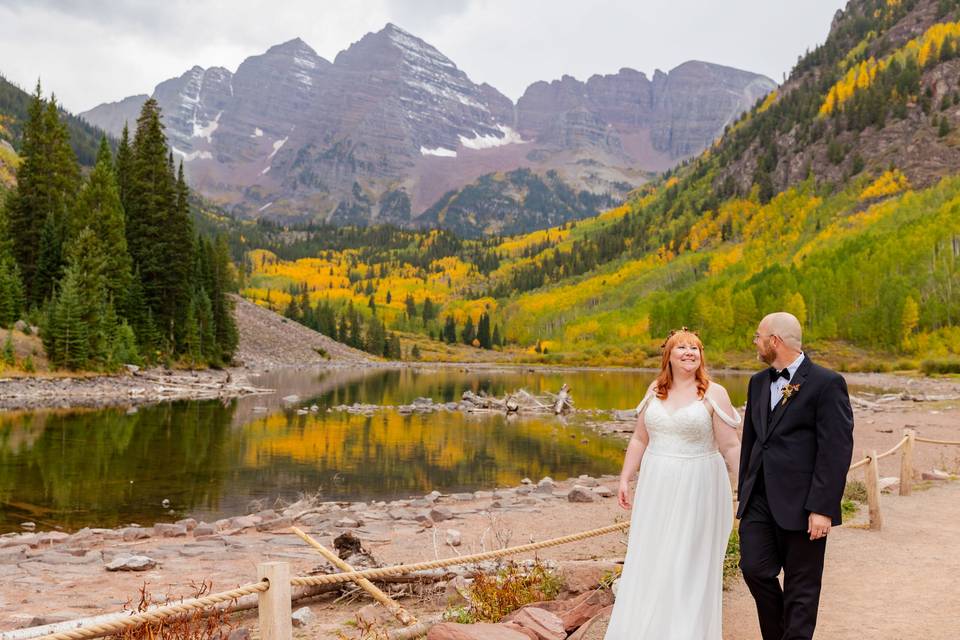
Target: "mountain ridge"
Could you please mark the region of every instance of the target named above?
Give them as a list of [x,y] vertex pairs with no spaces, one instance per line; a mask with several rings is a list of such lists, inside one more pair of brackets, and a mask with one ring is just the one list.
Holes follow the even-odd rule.
[[[582,82],[569,76],[550,83],[534,83],[515,104],[489,83],[476,84],[441,51],[390,22],[382,30],[364,35],[327,62],[300,38],[294,38],[244,60],[234,73],[222,68],[194,68],[159,85],[154,93],[164,111],[174,152],[186,161],[187,176],[195,186],[242,217],[266,216],[293,221],[342,219],[345,208],[368,221],[411,225],[441,197],[494,172],[528,168],[542,175],[554,170],[571,188],[599,195],[623,195],[622,184],[636,186],[711,142],[725,124],[776,85],[770,80],[752,73],[702,62],[685,63],[669,73],[657,72],[653,80],[626,67],[616,74],[594,75]],[[115,130],[124,117],[130,119],[136,100],[129,98],[84,112],[87,119]],[[564,108],[535,94],[558,83],[573,93],[585,94]]]

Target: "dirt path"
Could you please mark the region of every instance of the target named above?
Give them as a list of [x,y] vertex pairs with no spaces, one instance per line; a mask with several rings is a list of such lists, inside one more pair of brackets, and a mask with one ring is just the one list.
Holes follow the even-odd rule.
[[[57,619],[73,619],[118,610],[146,580],[154,594],[188,593],[191,581],[212,580],[217,591],[251,581],[259,561],[289,560],[293,574],[302,575],[322,564],[315,554],[287,531],[291,520],[277,519],[256,531],[252,520],[236,517],[201,536],[187,532],[164,538],[162,527],[148,528],[143,540],[111,530],[85,530],[69,536],[57,532],[0,535],[0,631]],[[934,483],[921,483],[912,497],[883,494],[882,505],[885,527],[880,533],[858,528],[865,514],[831,533],[818,637],[827,640],[942,640],[960,637],[960,482]],[[327,545],[340,532],[352,529],[381,561],[390,564],[418,561],[494,548],[506,541],[514,545],[603,526],[626,516],[611,496],[588,503],[569,503],[564,493],[576,480],[561,482],[553,492],[514,488],[441,496],[434,505],[421,498],[386,504],[327,504],[314,515],[295,521]],[[855,410],[855,458],[864,450],[884,451],[895,445],[907,424],[931,438],[960,440],[960,402],[893,402],[873,410]],[[725,595],[725,640],[759,639],[753,601],[739,579]],[[297,638],[336,638],[338,633],[355,633],[347,623],[365,601],[336,604],[321,600],[310,605],[319,620],[306,629],[297,631]],[[542,551],[540,558],[563,560],[618,559],[625,553],[625,535],[611,535],[582,543]],[[919,473],[936,467],[960,475],[960,448],[920,444],[916,448],[915,469]],[[117,556],[140,553],[159,561],[157,567],[144,573],[108,573],[104,566]],[[433,505],[450,509],[452,517],[426,527],[416,519]],[[443,609],[438,599],[423,598],[404,602],[418,614],[430,615]],[[455,551],[442,544],[448,528],[460,531],[463,544]],[[899,475],[898,455],[881,462],[881,476]],[[617,479],[604,476],[598,483],[615,489]],[[256,616],[247,616],[241,624],[255,627]],[[850,479],[863,478],[859,470]]]
[[[956,640],[960,635],[960,483],[955,482],[919,492],[909,498],[885,494],[882,499],[884,529],[879,533],[844,525],[830,533],[820,612],[816,637],[828,640]],[[745,585],[739,580],[725,595],[724,640],[755,640],[760,637],[753,601]]]

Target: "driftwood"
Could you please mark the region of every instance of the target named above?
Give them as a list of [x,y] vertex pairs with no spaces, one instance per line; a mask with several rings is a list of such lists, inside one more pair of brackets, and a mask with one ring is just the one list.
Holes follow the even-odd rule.
[[567,413],[573,409],[573,401],[568,385],[564,383],[558,394],[547,393],[545,397],[538,397],[521,388],[501,399],[488,395],[484,392],[476,393],[469,390],[464,391],[461,397],[461,406],[471,412],[496,412],[509,414],[528,413],[552,413],[559,415]]

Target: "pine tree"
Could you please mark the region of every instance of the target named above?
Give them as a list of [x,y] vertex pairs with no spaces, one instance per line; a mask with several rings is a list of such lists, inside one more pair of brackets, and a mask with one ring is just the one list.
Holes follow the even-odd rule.
[[229,248],[225,237],[219,235],[213,249],[213,286],[209,293],[212,307],[215,330],[215,339],[219,353],[219,359],[226,364],[231,361],[239,341],[239,335],[234,316],[234,302],[229,294],[237,289],[233,274],[233,268],[230,258]]
[[24,295],[17,265],[12,258],[0,255],[0,327],[11,327],[22,314],[24,302]]
[[408,294],[405,299],[406,312],[408,319],[413,319],[416,315],[416,304],[412,294]]
[[436,313],[435,308],[432,301],[430,297],[426,297],[423,304],[422,311],[422,319],[425,324],[436,317]]
[[[39,82],[28,110],[28,117],[23,129],[20,154],[23,159],[17,171],[17,187],[7,206],[7,224],[13,246],[13,250],[30,303],[38,304],[50,296],[61,271],[61,230],[72,208],[80,180],[79,167],[74,153],[69,144],[69,135],[60,115],[54,98],[43,101]],[[36,280],[43,250],[42,280]]]
[[133,159],[129,139],[129,132],[127,123],[125,123],[123,129],[121,137],[114,162],[114,169],[118,194],[126,219],[132,174]]
[[490,328],[490,322],[489,315],[484,311],[480,316],[477,328],[477,333],[476,337],[479,342],[481,348],[487,349],[491,349],[492,347]]
[[502,347],[502,339],[500,334],[499,325],[495,325],[492,333],[491,342],[492,346],[497,347]]
[[367,352],[379,356],[388,356],[386,349],[387,343],[387,339],[384,325],[373,315],[368,322],[364,347]]
[[388,337],[387,342],[387,357],[394,360],[402,360],[402,345],[399,336],[395,333],[391,332]]
[[66,271],[59,294],[52,305],[52,326],[44,329],[44,335],[49,331],[52,342],[52,349],[48,347],[48,356],[55,365],[75,370],[85,367],[88,359],[89,337],[88,326],[84,319],[85,307],[81,298],[81,275],[76,267],[70,266]]
[[392,300],[392,296],[390,291],[388,290],[385,297],[385,302],[388,306],[390,304]]
[[130,258],[127,248],[124,216],[112,166],[111,154],[106,139],[102,137],[95,167],[80,192],[68,235],[67,242],[76,237],[83,229],[88,228],[92,231],[104,260],[103,270],[104,284],[109,297],[121,305],[130,288],[132,276]]
[[476,337],[476,332],[472,316],[468,316],[461,334],[461,341],[466,345],[471,345]]
[[419,360],[421,357],[421,353],[419,349],[418,345],[414,344],[410,352],[411,359],[415,360]]
[[457,342],[457,337],[456,322],[452,315],[448,315],[446,318],[443,333],[443,338],[446,343],[453,344]]
[[127,242],[134,265],[139,268],[147,307],[151,310],[156,328],[160,331],[165,345],[177,349],[177,340],[183,338],[183,327],[191,290],[189,280],[193,263],[193,237],[187,202],[187,190],[181,174],[179,180],[173,174],[172,159],[169,155],[157,100],[149,99],[143,104],[132,148],[132,158],[127,210]]

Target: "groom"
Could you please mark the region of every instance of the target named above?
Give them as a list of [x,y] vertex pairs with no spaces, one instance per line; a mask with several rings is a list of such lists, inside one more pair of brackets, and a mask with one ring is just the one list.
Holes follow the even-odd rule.
[[[760,323],[754,338],[758,359],[771,366],[750,378],[742,439],[738,486],[741,554],[740,568],[757,605],[762,640],[795,640],[812,638],[816,624],[827,534],[842,521],[840,505],[852,452],[853,415],[845,382],[841,375],[813,363],[802,351],[802,330],[798,319],[789,313],[768,314]],[[777,579],[783,570],[783,588]]]

